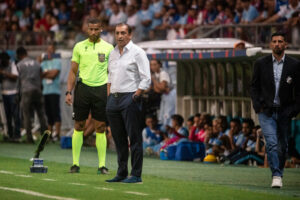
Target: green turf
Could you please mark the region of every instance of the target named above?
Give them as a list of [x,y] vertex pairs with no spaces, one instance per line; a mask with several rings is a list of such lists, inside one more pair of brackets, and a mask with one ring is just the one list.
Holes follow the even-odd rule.
[[[28,171],[31,164],[29,160],[33,155],[35,145],[17,144],[0,143],[0,187],[24,189],[51,195],[81,199],[173,199],[272,199],[300,199],[300,169],[286,169],[285,173],[283,189],[275,190],[270,188],[270,170],[253,167],[233,166],[227,166],[188,162],[162,161],[158,159],[148,157],[144,159],[143,176],[143,184],[139,185],[136,184],[132,185],[116,183],[114,184],[105,183],[105,180],[114,176],[117,168],[115,152],[108,151],[107,156],[107,166],[110,170],[110,175],[96,175],[97,167],[97,153],[95,148],[89,148],[83,147],[80,161],[81,165],[81,172],[78,174],[69,174],[68,171],[72,162],[71,149],[63,150],[56,144],[48,144],[45,148],[41,155],[49,169],[48,174],[33,174]],[[0,199],[48,199],[16,192],[0,190]],[[125,193],[129,191],[147,194],[147,196],[141,196]],[[13,172],[15,174],[2,174],[1,170]],[[16,175],[29,175],[33,177],[21,177]],[[56,181],[46,181],[42,179],[53,179]],[[85,185],[75,185],[71,183],[79,183]],[[104,190],[105,188],[113,190]]]

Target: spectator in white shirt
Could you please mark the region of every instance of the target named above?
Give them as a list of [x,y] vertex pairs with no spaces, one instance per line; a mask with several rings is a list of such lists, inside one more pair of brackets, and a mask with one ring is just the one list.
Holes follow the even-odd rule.
[[134,30],[138,22],[138,18],[136,12],[137,14],[136,8],[132,5],[128,5],[126,9],[127,17],[128,15],[126,23]]
[[53,16],[51,18],[51,24],[50,31],[57,32],[59,31],[59,26],[57,17]]
[[132,41],[136,43],[136,42],[140,42],[142,39],[142,32],[139,19],[138,19],[136,7],[133,5],[129,5],[126,7],[127,21],[126,23],[132,28],[133,32],[132,35],[133,33]]
[[165,93],[168,93],[169,91],[170,78],[168,73],[161,69],[162,65],[160,61],[158,60],[151,60],[150,63],[151,77],[152,83],[150,89],[146,92],[145,99],[145,109],[146,115],[149,114],[154,115],[152,116],[157,116],[157,110],[159,109],[161,100],[161,95]]
[[114,31],[116,25],[120,23],[125,23],[127,19],[127,17],[125,13],[121,11],[120,10],[119,4],[118,4],[115,2],[114,1],[111,5],[112,14],[109,19],[109,26],[108,30],[110,31]]
[[17,142],[20,138],[20,113],[19,102],[18,85],[17,81],[18,77],[18,72],[15,63],[10,61],[10,57],[7,52],[4,52],[0,53],[0,68],[1,86],[1,90],[7,123],[9,140],[17,140]]
[[270,23],[275,22],[279,20],[280,21],[285,21],[291,18],[294,12],[300,11],[300,4],[299,0],[289,0],[289,1],[288,5],[284,5],[280,6],[280,8],[279,12],[274,15],[265,21],[263,22],[266,23]]

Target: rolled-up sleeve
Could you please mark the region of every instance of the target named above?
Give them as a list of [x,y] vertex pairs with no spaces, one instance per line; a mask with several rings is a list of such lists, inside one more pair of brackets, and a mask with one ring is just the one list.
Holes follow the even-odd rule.
[[142,49],[135,57],[135,59],[137,63],[139,74],[141,80],[139,84],[138,88],[142,90],[147,90],[150,86],[151,82],[150,67],[149,61],[146,54]]

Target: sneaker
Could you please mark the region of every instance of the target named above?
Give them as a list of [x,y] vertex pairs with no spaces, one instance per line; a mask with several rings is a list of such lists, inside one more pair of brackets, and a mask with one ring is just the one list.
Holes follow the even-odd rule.
[[253,166],[257,167],[257,161],[255,159],[253,162]]
[[220,163],[224,163],[227,159],[226,156],[222,155],[220,155],[219,158]]
[[271,187],[274,188],[281,188],[283,186],[282,182],[282,178],[279,176],[273,176],[272,183]]
[[103,166],[104,167],[98,168],[97,174],[108,174],[109,173],[107,168]]
[[118,182],[122,182],[125,178],[126,180],[126,177],[122,177],[117,175],[118,176],[116,176],[113,178],[105,181],[109,183]]
[[133,176],[129,176],[131,177],[128,177],[121,182],[124,183],[137,183],[141,184],[142,182],[142,181],[141,177]]
[[76,165],[72,165],[74,166],[71,166],[70,171],[70,173],[79,173],[80,171],[80,167]]

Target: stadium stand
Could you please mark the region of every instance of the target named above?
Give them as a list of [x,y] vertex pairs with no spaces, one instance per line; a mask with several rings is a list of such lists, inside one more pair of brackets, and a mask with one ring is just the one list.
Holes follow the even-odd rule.
[[82,27],[86,26],[86,22],[89,17],[99,17],[103,22],[104,27],[103,31],[103,35],[108,41],[113,43],[113,28],[116,23],[122,22],[126,22],[134,27],[134,35],[133,39],[137,42],[144,40],[173,39],[209,37],[220,37],[224,38],[233,37],[242,39],[255,44],[265,45],[267,41],[269,33],[278,28],[284,29],[288,34],[288,39],[292,47],[297,48],[299,43],[299,20],[300,4],[298,0],[228,0],[224,1],[220,0],[198,0],[194,1],[168,0],[152,0],[132,1],[119,0],[115,1],[111,0],[96,0],[92,1],[66,0],[62,1],[54,0],[24,0],[8,1],[4,0],[0,2],[0,45],[4,48],[13,48],[19,45],[45,45],[52,40],[67,48],[72,48],[75,43],[82,38]]

